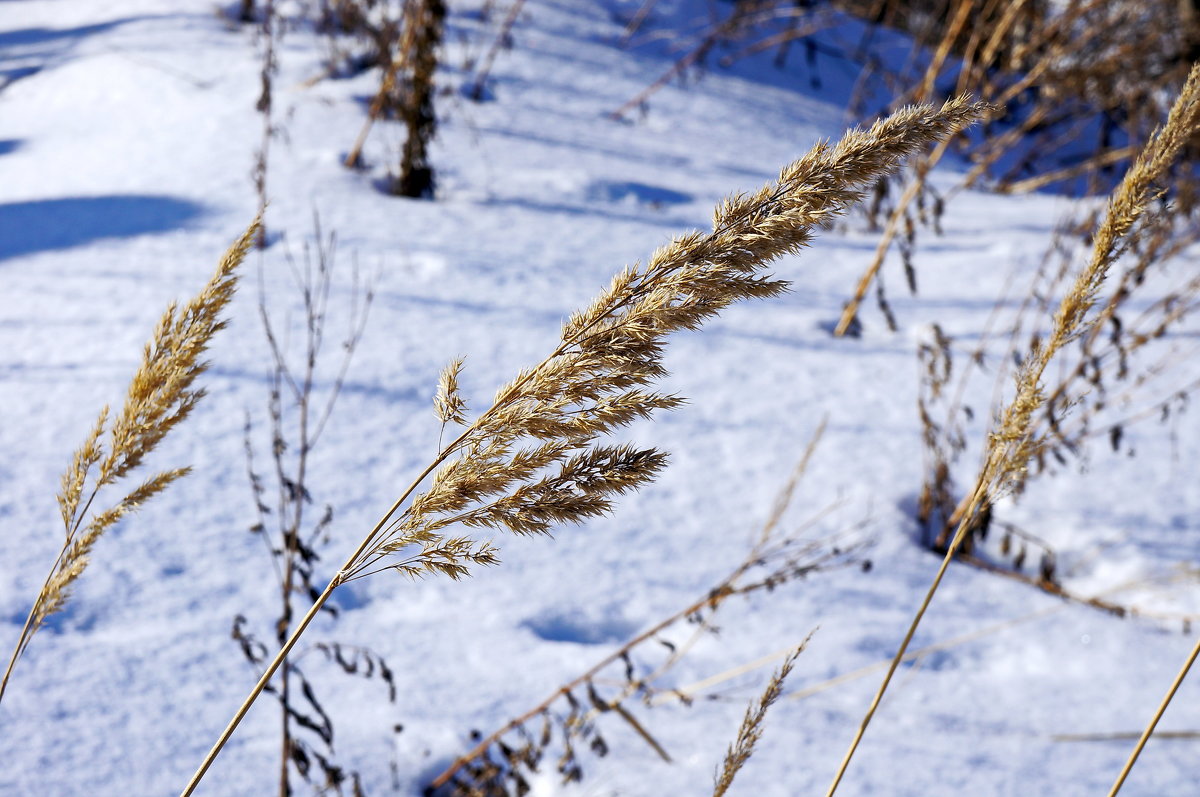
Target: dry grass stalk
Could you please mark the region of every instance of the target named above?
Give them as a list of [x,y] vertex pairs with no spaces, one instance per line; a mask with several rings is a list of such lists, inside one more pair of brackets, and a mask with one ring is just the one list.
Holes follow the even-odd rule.
[[1138,236],[1150,201],[1157,195],[1155,187],[1167,173],[1185,143],[1200,130],[1200,65],[1194,67],[1163,128],[1153,134],[1109,202],[1107,215],[1096,236],[1090,261],[1078,274],[1069,292],[1061,301],[1046,341],[1034,343],[1017,372],[1015,395],[998,420],[995,432],[991,434],[986,460],[943,561],[849,747],[826,795],[834,794],[900,662],[951,561],[981,507],[1001,493],[1017,489],[1025,477],[1027,467],[1045,441],[1034,434],[1034,417],[1045,400],[1042,379],[1048,364],[1065,345],[1087,333],[1096,319],[1088,317],[1112,266]]
[[[334,510],[328,503],[320,514],[310,518],[305,511],[314,501],[309,464],[338,400],[347,372],[365,327],[373,295],[370,287],[361,292],[356,269],[349,303],[350,327],[341,344],[341,361],[327,390],[317,388],[319,366],[323,366],[330,294],[336,262],[336,235],[323,238],[319,219],[314,215],[314,246],[305,245],[302,267],[287,252],[285,256],[303,303],[303,350],[297,365],[292,364],[269,313],[265,293],[260,292],[259,312],[272,360],[269,401],[272,478],[276,507],[269,508],[265,480],[255,471],[249,412],[246,422],[247,473],[256,503],[257,521],[250,529],[264,541],[279,590],[280,608],[272,628],[276,646],[284,643],[290,634],[296,597],[319,594],[319,582],[313,582],[323,546],[328,545]],[[321,691],[296,658],[283,665],[275,692],[280,712],[279,797],[291,795],[293,773],[312,785],[322,785],[327,793],[358,793],[359,776],[338,764],[333,746],[333,722],[317,698]],[[316,646],[346,674],[382,678],[394,703],[395,685],[385,660],[368,649],[324,641]],[[272,647],[259,641],[245,616],[238,614],[231,634],[257,675]]]
[[58,501],[65,534],[64,543],[28,614],[0,684],[1,700],[18,659],[47,618],[66,607],[74,582],[88,566],[95,543],[119,521],[189,472],[188,467],[165,470],[148,478],[105,511],[91,510],[100,493],[123,482],[174,427],[186,419],[206,392],[193,384],[209,365],[202,359],[214,335],[227,324],[220,316],[236,290],[239,266],[259,233],[262,221],[258,218],[224,255],[206,287],[181,308],[172,302],[159,321],[130,384],[122,409],[111,419],[108,407],[102,409],[93,428],[62,477]]
[[487,82],[496,59],[501,49],[511,45],[512,31],[519,18],[526,0],[514,0],[503,20],[498,31],[481,64],[475,72],[471,83],[471,87],[465,91],[467,97],[477,102],[481,101],[485,98]]
[[786,679],[793,669],[796,660],[806,647],[808,638],[785,659],[778,671],[774,673],[766,688],[757,701],[748,706],[734,743],[729,747],[723,762],[722,768],[715,780],[713,797],[724,797],[739,772],[751,756],[764,731],[764,724],[767,712],[780,697]]
[[1190,669],[1200,654],[1200,639],[1198,639],[1150,721],[1138,740],[1129,758],[1119,774],[1107,797],[1115,797],[1119,792],[1148,740],[1153,733],[1158,723]]
[[[608,114],[611,119],[620,120],[635,109],[644,108],[648,99],[675,79],[685,77],[691,69],[701,68],[713,50],[750,32],[765,19],[774,19],[782,16],[794,16],[800,12],[792,11],[778,12],[776,0],[739,0],[732,5],[725,19],[714,19],[698,36],[698,40],[657,79],[636,95]],[[649,7],[643,7],[642,11],[632,20],[623,37],[623,44],[627,44],[635,25],[639,26],[649,12]],[[820,26],[805,29],[807,33],[815,32]]]
[[[1174,418],[1186,396],[1200,387],[1200,380],[1165,380],[1195,360],[1176,346],[1150,360],[1150,354],[1163,348],[1149,346],[1186,321],[1200,304],[1200,277],[1186,276],[1180,284],[1161,286],[1146,278],[1152,267],[1166,275],[1170,266],[1188,268],[1178,256],[1200,236],[1200,227],[1159,203],[1143,217],[1136,240],[1127,248],[1120,273],[1109,278],[1106,298],[1099,300],[1087,333],[1058,356],[1057,374],[1045,387],[1046,398],[1035,419],[1034,437],[1042,441],[1018,488],[1031,478],[1052,473],[1072,459],[1086,460],[1090,440],[1103,434],[1114,452],[1134,453],[1125,433],[1135,424],[1157,417],[1162,424]],[[926,533],[926,545],[944,554],[971,497],[954,495],[952,467],[966,446],[962,419],[975,415],[962,401],[968,378],[984,368],[986,334],[962,368],[955,397],[946,404],[943,422],[934,423],[930,407],[940,391],[938,370],[950,371],[951,353],[948,345],[920,348],[926,364],[919,407],[924,428],[927,460],[918,517]],[[1036,277],[1014,317],[1006,351],[994,376],[993,416],[999,409],[1009,365],[1027,345],[1033,347],[1045,333],[1037,322],[1053,314],[1052,297],[1062,295],[1076,264],[1076,237],[1095,237],[1100,214],[1092,213],[1084,220],[1070,219],[1060,225]],[[957,558],[1075,601],[1055,576],[1055,554],[1051,546],[1009,524],[996,521],[987,501],[963,539]],[[999,544],[988,551],[1012,562],[1010,571],[971,554],[999,526]],[[1142,614],[1138,608],[1104,602],[1090,604],[1125,617]],[[1030,550],[1036,556],[1036,579],[1020,572]],[[998,300],[987,326],[1000,317],[1003,300]],[[1155,300],[1145,295],[1160,287],[1164,289]]]
[[[251,175],[258,199],[257,217],[263,219],[268,205],[267,186],[271,141],[276,132],[273,115],[273,80],[278,71],[278,60],[275,47],[282,34],[282,26],[277,23],[274,0],[265,0],[262,11],[262,17],[259,33],[262,43],[262,61],[259,74],[260,90],[255,109],[261,114],[261,127],[259,148],[256,152]],[[256,245],[263,249],[267,243],[266,225],[260,225]],[[253,9],[251,5],[249,18],[253,19]]]
[[[598,722],[600,716],[611,712],[630,725],[664,760],[671,761],[667,753],[634,716],[630,703],[636,698],[649,707],[670,701],[692,702],[688,691],[659,685],[702,637],[716,632],[715,616],[731,597],[773,591],[784,584],[824,571],[858,565],[868,570],[871,562],[860,558],[865,542],[840,534],[817,540],[804,539],[808,531],[837,507],[832,505],[785,534],[778,529],[826,427],[823,420],[778,497],[747,556],[729,574],[689,604],[621,645],[581,674],[559,685],[543,700],[482,739],[432,780],[425,792],[434,793],[449,785],[454,796],[506,795],[514,788],[519,794],[528,784],[526,775],[535,772],[554,744],[563,749],[556,766],[565,783],[583,779],[583,765],[576,751],[586,748],[601,756],[609,752]],[[686,623],[695,629],[684,641],[667,642],[666,633]]]
[[[662,360],[666,340],[673,331],[695,329],[735,301],[781,294],[788,284],[761,273],[767,264],[808,244],[816,231],[859,199],[863,188],[906,156],[976,121],[989,107],[960,97],[940,107],[908,107],[864,130],[850,130],[837,145],[820,144],[781,172],[780,178],[754,194],[733,196],[716,207],[713,232],[685,234],[654,254],[644,267],[625,268],[589,307],[572,315],[564,326],[560,343],[547,359],[500,389],[493,404],[437,455],[391,507],[332,578],[215,743],[182,794],[191,794],[229,737],[336,587],[386,569],[416,577],[432,573],[460,579],[474,566],[496,564],[498,549],[469,535],[446,536],[452,527],[510,531],[520,534],[543,533],[564,522],[579,522],[611,511],[613,497],[651,481],[667,460],[658,450],[599,444],[596,439],[633,421],[681,404],[681,398],[643,390],[666,373]],[[429,478],[428,490],[415,494]]]
[[405,86],[398,105],[399,116],[406,126],[407,134],[393,191],[397,195],[414,198],[432,198],[435,190],[434,171],[429,161],[428,148],[436,133],[437,119],[434,106],[434,74],[438,64],[438,50],[441,46],[446,9],[443,0],[405,0],[403,16],[403,34],[400,59],[407,71]]
[[400,101],[398,87],[400,72],[405,66],[405,52],[401,42],[401,24],[388,18],[373,26],[364,15],[352,19],[355,27],[371,40],[376,52],[375,59],[381,64],[380,84],[369,106],[367,118],[343,162],[347,168],[357,168],[361,161],[361,154],[371,128],[379,118],[397,114]]

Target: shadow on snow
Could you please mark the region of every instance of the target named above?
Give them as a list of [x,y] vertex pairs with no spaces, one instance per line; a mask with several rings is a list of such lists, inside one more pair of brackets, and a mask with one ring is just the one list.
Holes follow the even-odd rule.
[[43,251],[69,248],[108,238],[121,238],[153,233],[161,233],[182,227],[203,213],[203,206],[190,201],[164,196],[142,195],[108,195],[0,203],[0,260],[23,256]]

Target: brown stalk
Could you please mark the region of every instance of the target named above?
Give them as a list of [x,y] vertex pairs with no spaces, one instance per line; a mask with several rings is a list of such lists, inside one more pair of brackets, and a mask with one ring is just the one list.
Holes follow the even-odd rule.
[[984,503],[1022,477],[1029,459],[1035,454],[1037,443],[1032,437],[1032,418],[1044,401],[1041,379],[1050,361],[1061,348],[1085,332],[1092,319],[1090,311],[1115,259],[1124,251],[1124,243],[1139,232],[1138,224],[1145,214],[1154,183],[1162,177],[1200,125],[1200,65],[1195,66],[1163,126],[1146,145],[1109,202],[1108,213],[1097,234],[1090,263],[1080,271],[1072,287],[1058,307],[1049,339],[1030,351],[1018,375],[1016,394],[1002,415],[996,432],[992,433],[986,463],[977,480],[960,521],[937,572],[904,637],[825,795],[831,797],[836,791],[950,563],[960,547],[973,520]]
[[[780,179],[751,196],[734,196],[716,208],[713,233],[686,235],[657,252],[642,270],[624,270],[592,305],[566,322],[561,342],[552,355],[499,391],[495,402],[423,470],[349,556],[279,651],[212,747],[182,794],[191,795],[228,739],[334,590],[345,582],[378,569],[392,569],[414,576],[434,572],[457,578],[470,573],[470,564],[497,564],[494,546],[465,537],[447,538],[440,532],[460,517],[469,527],[506,528],[517,533],[539,533],[565,521],[580,522],[612,508],[605,494],[618,494],[650,481],[666,461],[659,451],[592,445],[594,438],[659,409],[679,405],[679,398],[624,390],[650,384],[666,372],[660,361],[666,336],[680,329],[694,329],[736,300],[779,294],[786,284],[757,273],[768,263],[807,244],[818,227],[859,199],[860,188],[897,164],[901,158],[972,123],[987,107],[958,97],[938,109],[928,106],[907,108],[863,131],[851,131],[835,146],[820,145],[782,171]],[[537,447],[513,452],[513,445],[524,437],[540,441]],[[437,470],[428,492],[414,497],[417,488]],[[541,475],[538,469],[558,463],[559,474]],[[414,501],[399,517],[395,517],[410,496]]]
[[1108,797],[1115,797],[1120,790],[1150,737],[1153,733],[1158,723],[1190,669],[1200,654],[1200,639],[1198,639],[1172,683],[1167,692],[1138,741],[1108,794]]

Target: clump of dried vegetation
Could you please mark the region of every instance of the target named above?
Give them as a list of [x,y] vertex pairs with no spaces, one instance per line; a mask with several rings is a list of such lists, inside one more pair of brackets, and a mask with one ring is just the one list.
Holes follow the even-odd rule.
[[[1005,109],[977,129],[930,146],[904,173],[880,177],[865,208],[869,224],[881,234],[875,253],[853,289],[834,332],[840,336],[860,331],[860,306],[874,287],[881,314],[893,332],[898,325],[886,298],[880,272],[891,251],[897,251],[909,292],[917,293],[915,258],[919,228],[926,227],[936,234],[947,203],[960,190],[978,185],[1013,194],[1051,187],[1083,195],[1106,196],[1166,114],[1200,51],[1200,16],[1189,2],[1148,5],[1137,0],[1070,0],[1066,2],[979,0],[746,0],[710,7],[710,13],[680,30],[654,30],[656,0],[647,0],[629,20],[623,40],[630,46],[655,45],[666,35],[679,55],[661,77],[614,112],[614,118],[647,111],[652,95],[667,85],[754,54],[774,50],[776,66],[786,68],[797,50],[805,55],[797,79],[820,91],[826,75],[849,69],[858,75],[849,104],[851,116],[867,120],[901,105],[968,93]],[[1195,171],[1189,165],[1172,171],[1170,216],[1177,221],[1191,217],[1197,195]],[[971,165],[957,186],[939,190],[928,183],[929,172],[949,151],[970,159]]]
[[1054,444],[1054,437],[1039,426],[1050,397],[1044,379],[1048,367],[1068,345],[1086,338],[1110,319],[1101,295],[1113,267],[1154,225],[1152,202],[1164,192],[1163,183],[1186,144],[1200,132],[1200,64],[1193,68],[1163,127],[1156,131],[1139,154],[1110,199],[1094,240],[1090,258],[1075,274],[1054,313],[1047,335],[1035,338],[1024,351],[1014,377],[1015,389],[990,431],[983,464],[957,516],[955,529],[947,544],[944,559],[897,652],[827,792],[834,794],[899,664],[954,555],[976,527],[978,517],[1001,496],[1019,491],[1028,479],[1029,465]]
[[404,125],[405,133],[397,173],[389,179],[388,191],[399,196],[428,199],[433,197],[436,184],[434,170],[429,157],[429,147],[436,135],[437,126],[435,73],[438,67],[447,10],[443,0],[404,0],[395,11],[386,3],[346,1],[333,12],[325,26],[336,44],[337,36],[347,34],[368,44],[369,55],[354,60],[361,67],[378,66],[380,71],[379,86],[369,104],[367,119],[343,162],[352,169],[361,165],[363,146],[372,127],[380,119],[397,119]]
[[174,428],[188,417],[206,392],[194,383],[209,367],[203,358],[214,335],[226,326],[221,316],[235,292],[239,278],[238,269],[259,232],[260,222],[256,220],[223,256],[216,271],[204,288],[181,308],[172,302],[164,313],[143,353],[143,358],[127,390],[123,406],[114,417],[105,406],[62,477],[58,503],[64,528],[64,544],[31,606],[0,683],[1,700],[17,662],[37,632],[49,617],[65,608],[75,581],[82,575],[100,538],[124,518],[191,471],[189,467],[172,468],[152,475],[106,509],[98,510],[97,501],[119,488]]
[[[764,51],[775,51],[775,65],[785,69],[798,51],[805,59],[791,70],[819,91],[825,76],[846,67],[857,72],[849,113],[866,119],[904,102],[922,102],[966,90],[1005,109],[977,128],[931,145],[904,171],[881,177],[864,206],[868,225],[880,234],[877,245],[835,325],[836,336],[862,333],[862,304],[872,292],[887,327],[899,329],[882,280],[885,263],[897,261],[910,294],[918,293],[917,242],[922,229],[939,235],[947,204],[966,187],[986,187],[1006,194],[1058,189],[1083,198],[1108,196],[1165,119],[1200,50],[1200,19],[1191,3],[1164,3],[1151,8],[1141,2],[948,0],[820,0],[802,3],[744,0],[711,9],[710,16],[667,34],[680,54],[660,78],[613,113],[619,117],[647,107],[654,93],[675,80]],[[1166,425],[1185,408],[1199,380],[1187,367],[1188,353],[1161,343],[1191,317],[1197,286],[1183,255],[1200,237],[1194,138],[1184,137],[1177,158],[1164,165],[1136,235],[1121,250],[1121,264],[1101,294],[1098,321],[1063,353],[1035,422],[1040,444],[1013,495],[1020,495],[1025,480],[1085,461],[1092,441],[1105,438],[1113,450],[1132,455],[1130,427],[1158,417]],[[1014,364],[1044,341],[1046,320],[1101,230],[1102,216],[1087,205],[1059,225],[1037,278],[1011,318],[997,304],[989,336],[956,362],[956,343],[936,323],[919,349],[921,384],[919,404],[926,454],[917,514],[928,547],[944,554],[971,499],[963,457],[973,446],[968,426],[999,412],[998,398]],[[1122,615],[1139,612],[1138,606],[1073,595],[1062,584],[1058,551],[1047,537],[995,516],[992,500],[987,497],[955,554],[964,561]],[[649,0],[629,20],[624,38],[629,47],[661,40],[665,31],[655,28],[656,0]],[[971,163],[956,185],[934,187],[927,178],[937,163],[952,152]],[[983,374],[998,384],[990,412],[965,403],[969,384]],[[997,335],[1008,335],[1008,355],[997,361],[987,348]],[[1179,616],[1185,627],[1195,618]]]
[[[323,237],[319,219],[314,219],[313,244],[306,243],[300,264],[288,252],[285,259],[303,306],[302,352],[297,356],[287,350],[290,329],[281,334],[271,316],[265,291],[260,295],[259,312],[272,363],[267,408],[269,419],[271,468],[265,477],[255,467],[252,417],[247,413],[245,432],[247,473],[254,499],[257,520],[249,530],[263,540],[279,592],[279,612],[268,635],[255,634],[253,621],[241,613],[233,620],[232,637],[256,674],[291,633],[296,600],[312,600],[320,591],[314,580],[323,549],[329,546],[335,510],[330,503],[313,516],[308,511],[314,503],[310,461],[333,415],[353,357],[364,330],[372,297],[370,288],[361,292],[356,269],[346,311],[349,317],[348,331],[341,343],[341,357],[329,379],[323,362],[336,257],[336,235]],[[281,665],[278,681],[268,689],[280,707],[279,795],[292,795],[294,775],[325,794],[362,794],[361,776],[338,763],[334,748],[334,720],[323,704],[324,693],[306,663],[314,652],[337,673],[379,681],[391,703],[396,702],[396,678],[383,656],[366,647],[326,639],[313,643]],[[336,618],[336,608],[326,605],[325,614]],[[274,646],[261,640],[274,637]]]
[[[856,566],[869,570],[871,562],[863,557],[868,541],[852,531],[811,540],[806,534],[838,507],[833,504],[793,530],[784,533],[780,528],[825,427],[821,424],[744,559],[732,571],[688,605],[630,639],[582,673],[559,685],[543,700],[488,735],[473,733],[474,746],[429,781],[426,794],[501,795],[530,793],[530,779],[551,761],[563,784],[582,781],[585,775],[584,751],[602,758],[610,753],[606,728],[624,723],[664,761],[672,760],[666,748],[651,732],[637,711],[673,700],[692,705],[698,689],[666,685],[673,670],[702,638],[717,634],[717,613],[734,597],[773,592],[788,583],[834,569]],[[746,736],[735,747],[745,753],[752,745]],[[735,767],[722,782],[731,782]]]
[[768,263],[807,244],[817,229],[857,202],[865,185],[920,147],[943,138],[982,116],[990,107],[959,98],[942,105],[905,108],[865,130],[850,130],[837,145],[818,145],[756,193],[731,197],[716,208],[712,232],[683,235],[655,253],[645,266],[624,269],[590,306],[572,315],[564,325],[560,343],[548,357],[498,390],[494,404],[469,423],[457,382],[463,361],[452,362],[442,374],[434,404],[440,422],[463,429],[418,475],[331,578],[236,713],[182,793],[191,794],[252,705],[337,587],[385,570],[416,577],[434,573],[460,579],[476,567],[496,564],[498,550],[491,540],[473,536],[472,529],[537,535],[565,522],[578,522],[610,511],[614,497],[649,482],[667,462],[664,452],[602,442],[605,436],[636,419],[679,406],[681,398],[646,390],[666,373],[662,360],[667,338],[675,331],[695,328],[737,300],[774,296],[787,289],[787,283],[762,273]]

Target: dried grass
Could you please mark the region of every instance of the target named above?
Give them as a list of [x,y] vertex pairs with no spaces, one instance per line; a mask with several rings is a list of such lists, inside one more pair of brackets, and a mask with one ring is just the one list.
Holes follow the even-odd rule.
[[[751,195],[736,195],[717,206],[713,232],[685,234],[654,254],[644,267],[626,268],[588,308],[571,316],[552,355],[499,390],[494,403],[442,450],[402,494],[329,583],[230,722],[182,793],[191,794],[229,737],[333,591],[346,582],[388,569],[412,576],[440,574],[459,579],[474,567],[498,562],[496,546],[468,534],[448,536],[453,526],[491,531],[505,529],[520,534],[543,533],[564,522],[579,522],[611,511],[614,497],[649,482],[666,463],[666,455],[656,450],[604,444],[597,439],[632,421],[681,404],[681,398],[646,390],[666,372],[662,362],[666,339],[675,331],[693,329],[737,300],[778,295],[788,284],[762,273],[767,264],[808,244],[817,229],[859,200],[865,187],[907,155],[968,125],[990,108],[960,97],[943,105],[905,108],[865,130],[852,130],[836,145],[821,144],[782,171],[779,179]],[[456,396],[444,379],[443,407]]]
[[771,706],[781,697],[785,680],[791,672],[797,659],[806,647],[807,639],[784,660],[779,670],[774,673],[762,695],[748,707],[734,742],[728,749],[721,770],[715,779],[713,797],[724,797],[738,773],[748,761],[763,734],[766,715]]
[[[429,781],[426,794],[446,793],[458,797],[493,797],[524,792],[544,762],[553,760],[564,784],[583,780],[587,770],[580,752],[587,750],[600,757],[610,753],[603,717],[617,718],[631,727],[666,762],[672,759],[636,716],[637,702],[648,708],[667,702],[693,703],[693,693],[704,685],[679,688],[663,683],[701,639],[719,633],[718,614],[733,597],[774,592],[787,583],[844,567],[870,568],[870,561],[861,557],[867,543],[856,535],[837,533],[821,539],[809,539],[806,534],[838,507],[835,503],[786,533],[779,527],[825,428],[821,423],[779,496],[747,555],[733,570],[684,607],[631,638],[582,673],[556,686],[548,696],[485,737],[473,732],[474,746]],[[794,646],[770,658],[772,662],[795,651]],[[681,639],[678,635],[685,625],[692,630]]]
[[63,546],[32,606],[0,684],[1,699],[16,663],[49,616],[61,611],[70,599],[72,587],[88,565],[95,545],[115,524],[190,471],[188,467],[169,469],[150,476],[106,510],[92,510],[97,499],[125,481],[171,430],[187,418],[206,392],[193,384],[209,365],[202,359],[214,335],[227,324],[220,316],[236,290],[239,266],[259,233],[261,222],[258,218],[224,255],[206,287],[181,308],[172,302],[159,321],[130,384],[121,410],[111,418],[108,406],[101,410],[94,426],[63,475],[58,500],[65,536]]
[[1200,654],[1200,639],[1198,639],[1177,674],[1168,690],[1137,742],[1126,763],[1123,767],[1107,797],[1115,797],[1122,787],[1150,737],[1154,732],[1157,725],[1195,661]]
[[1095,238],[1091,259],[1079,273],[1056,311],[1048,338],[1033,343],[1016,375],[1015,395],[999,418],[990,439],[986,459],[941,565],[851,743],[826,795],[834,794],[948,566],[981,508],[999,495],[1019,488],[1026,477],[1028,465],[1045,445],[1045,438],[1034,434],[1035,415],[1046,402],[1042,378],[1052,358],[1069,343],[1088,333],[1098,320],[1092,310],[1113,263],[1140,237],[1150,200],[1158,194],[1157,188],[1187,141],[1197,134],[1200,123],[1200,64],[1191,71],[1187,82],[1172,108],[1165,126],[1154,134],[1112,196],[1104,221]]

